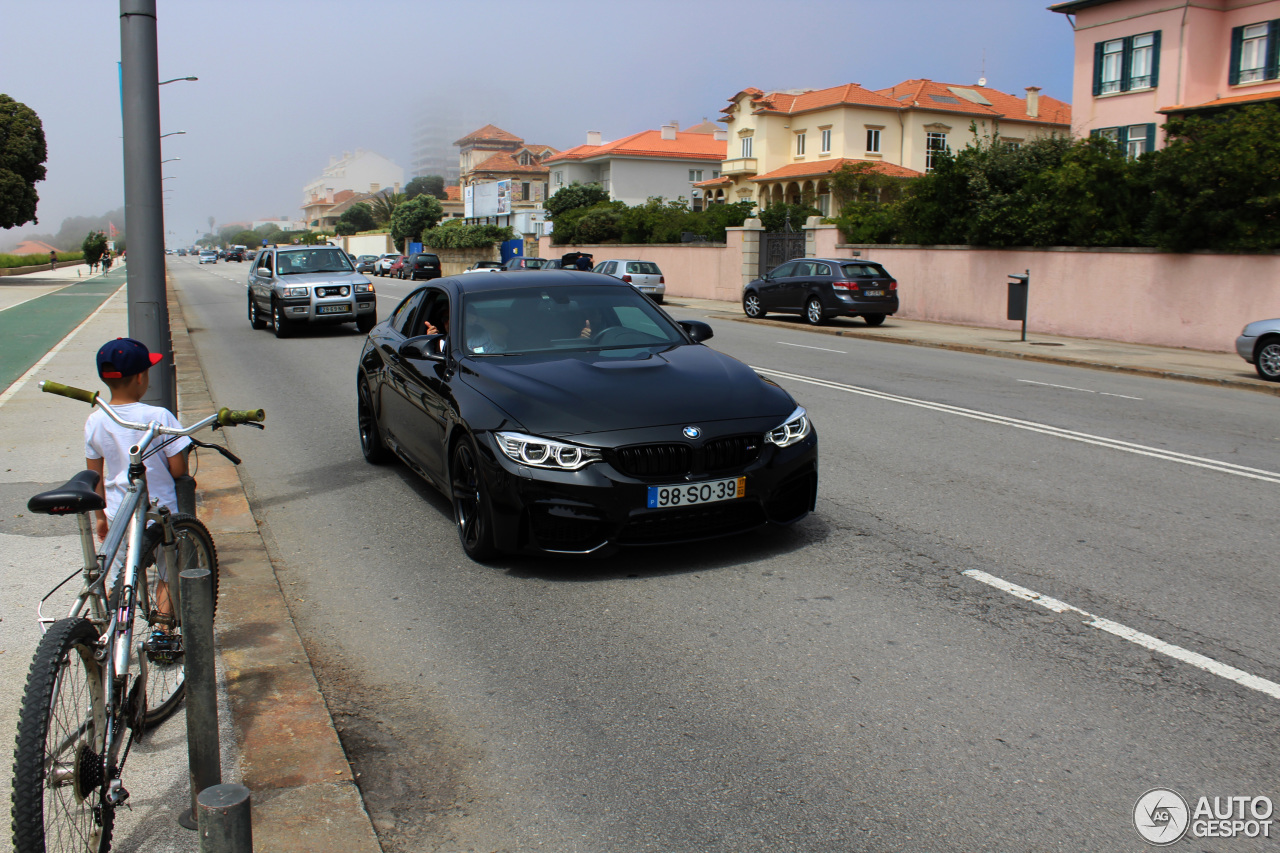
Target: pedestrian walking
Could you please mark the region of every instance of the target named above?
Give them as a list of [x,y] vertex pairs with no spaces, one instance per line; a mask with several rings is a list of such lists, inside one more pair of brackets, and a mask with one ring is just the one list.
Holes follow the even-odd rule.
[[51,271],[56,270],[57,266],[57,255],[56,250],[50,250],[50,267]]
[[111,253],[108,249],[103,255],[101,259],[102,269],[103,273],[109,272],[112,262]]

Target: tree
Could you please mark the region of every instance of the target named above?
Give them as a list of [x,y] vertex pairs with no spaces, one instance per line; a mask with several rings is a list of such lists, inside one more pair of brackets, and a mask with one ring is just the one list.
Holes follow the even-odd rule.
[[41,121],[35,111],[6,95],[0,94],[0,228],[12,228],[29,222],[38,224],[36,212],[39,199],[34,185],[46,177],[47,148]]
[[368,201],[377,227],[384,226],[389,223],[396,208],[406,201],[406,196],[402,193],[381,192]]
[[106,237],[101,231],[96,232],[90,232],[85,238],[82,244],[82,250],[84,255],[84,259],[92,265],[96,265],[103,255],[107,250],[107,241]]
[[427,193],[440,200],[444,200],[447,196],[444,189],[444,177],[437,175],[427,175],[413,178],[406,186],[404,193],[406,200],[411,200],[420,194]]
[[356,203],[341,214],[334,232],[339,235],[348,235],[370,230],[376,227],[373,213],[368,204],[362,203]]
[[789,221],[791,230],[800,232],[810,216],[822,216],[821,211],[809,205],[784,203],[776,203],[763,210],[759,217],[766,231],[784,231]]
[[587,208],[609,200],[609,195],[607,190],[597,184],[582,184],[577,181],[560,189],[543,203],[549,217],[554,221],[557,216],[568,211],[583,208]]
[[424,231],[435,226],[445,214],[439,201],[432,196],[424,194],[400,204],[395,208],[390,217],[390,231],[393,242],[398,246],[407,241],[418,241]]

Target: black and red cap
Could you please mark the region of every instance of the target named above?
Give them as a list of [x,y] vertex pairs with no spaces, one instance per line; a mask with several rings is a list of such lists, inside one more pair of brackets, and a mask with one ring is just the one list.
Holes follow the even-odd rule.
[[129,338],[118,338],[100,347],[97,356],[97,366],[100,377],[104,379],[124,378],[142,373],[163,359],[163,355],[150,353],[146,345],[137,340]]

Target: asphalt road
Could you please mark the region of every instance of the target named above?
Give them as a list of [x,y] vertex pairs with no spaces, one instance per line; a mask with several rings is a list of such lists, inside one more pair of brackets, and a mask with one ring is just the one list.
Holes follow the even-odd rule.
[[[482,567],[462,555],[446,500],[400,465],[372,468],[361,459],[355,428],[354,366],[362,338],[353,328],[322,329],[282,341],[247,326],[244,265],[170,260],[212,398],[234,408],[267,407],[268,431],[233,443],[286,594],[386,850],[529,851],[1144,850],[1133,822],[1136,799],[1161,786],[1186,797],[1279,797],[1275,713],[1280,704],[1280,595],[1275,574],[1279,428],[1272,396],[829,336],[713,318],[714,346],[772,374],[808,408],[820,433],[821,477],[818,512],[795,527],[696,546],[629,553],[607,561],[517,559]],[[1197,839],[1195,850],[1274,850],[1275,839]],[[386,316],[410,286],[378,278],[380,313]],[[677,319],[703,315],[672,306]]]

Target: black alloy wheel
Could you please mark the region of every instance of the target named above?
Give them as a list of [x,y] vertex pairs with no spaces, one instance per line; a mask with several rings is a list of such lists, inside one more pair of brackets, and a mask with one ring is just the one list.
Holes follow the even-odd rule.
[[366,335],[377,323],[377,318],[375,314],[369,314],[358,317],[356,321],[356,325],[359,332]]
[[744,312],[749,318],[756,319],[763,318],[767,313],[762,305],[758,294],[754,292],[749,292],[744,295],[743,302],[743,308]]
[[274,333],[277,338],[288,338],[291,334],[290,322],[284,317],[283,307],[281,303],[277,301],[273,301],[272,306],[272,317]]
[[882,325],[886,319],[886,315],[882,314],[868,314],[862,316],[868,326],[876,327]]
[[1280,339],[1275,338],[1263,339],[1255,354],[1255,367],[1258,374],[1262,379],[1273,382],[1280,381]]
[[358,377],[358,390],[357,413],[359,437],[363,456],[369,464],[379,465],[389,461],[390,454],[382,438],[366,382],[362,377]]
[[823,310],[820,300],[815,296],[810,298],[806,304],[805,313],[805,320],[811,325],[821,325],[824,321]]
[[472,560],[483,561],[496,555],[497,551],[493,543],[491,514],[483,491],[478,452],[473,439],[464,435],[455,444],[450,468],[452,499],[456,524],[463,549]]

